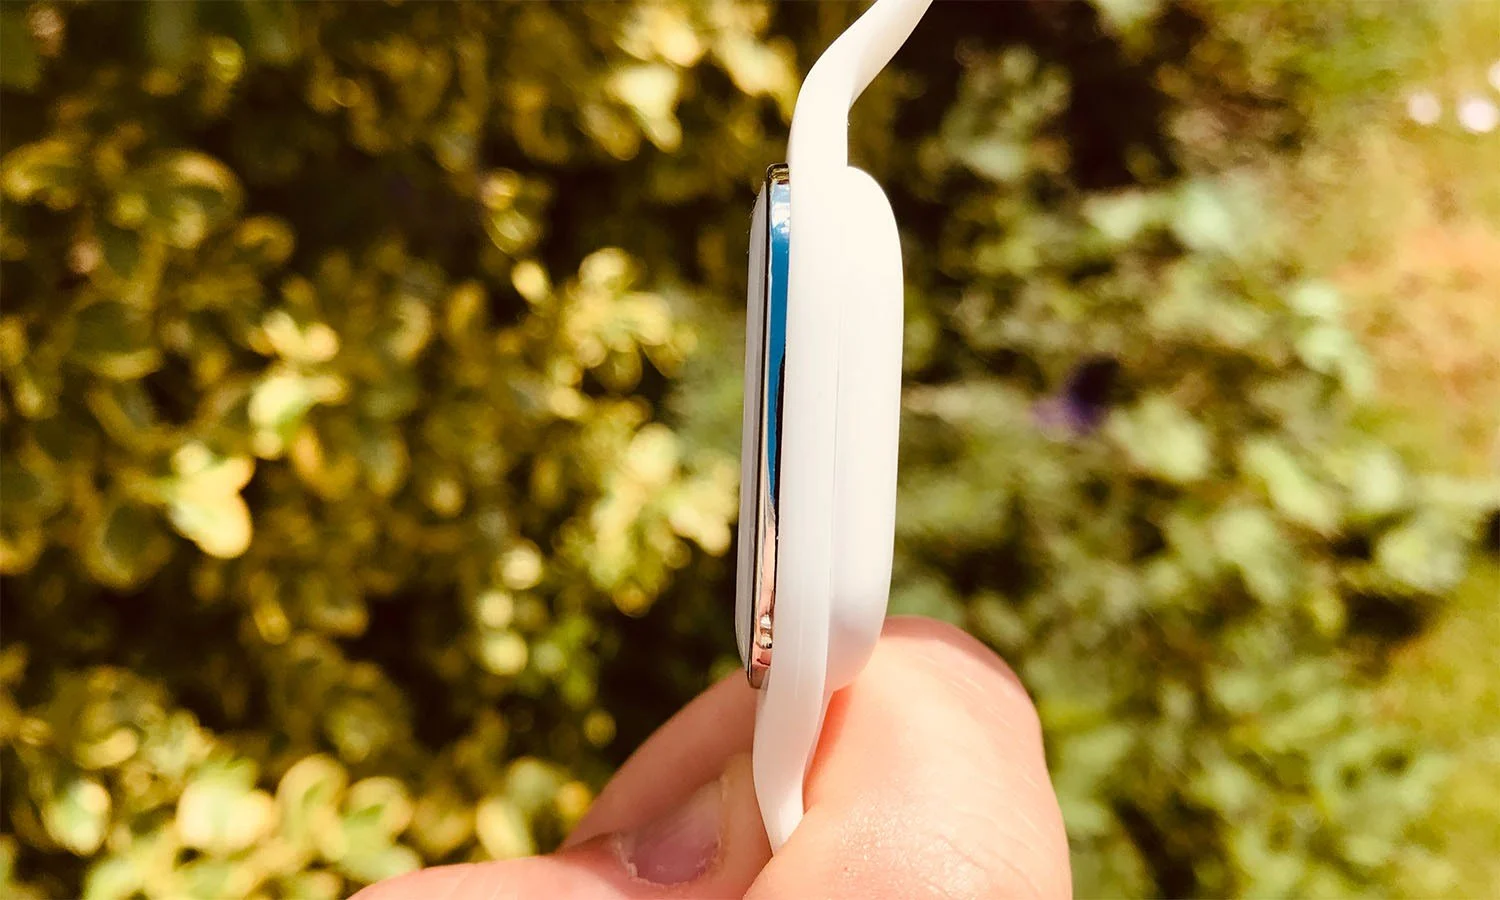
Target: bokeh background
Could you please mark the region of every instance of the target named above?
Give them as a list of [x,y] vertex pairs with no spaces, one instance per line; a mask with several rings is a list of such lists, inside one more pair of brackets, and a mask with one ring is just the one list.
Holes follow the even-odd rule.
[[[627,752],[687,698],[735,666],[730,609],[748,212],[763,168],[780,159],[799,78],[862,4],[664,0],[591,3],[4,2],[0,9],[0,375],[0,629],[0,893],[7,897],[332,897],[420,865],[526,854],[554,846]],[[907,275],[904,419],[893,608],[961,623],[1008,658],[1036,697],[1070,834],[1079,896],[1485,896],[1500,880],[1500,569],[1500,130],[1500,3],[1082,0],[939,4],[854,111],[851,155],[887,188],[901,224]]]

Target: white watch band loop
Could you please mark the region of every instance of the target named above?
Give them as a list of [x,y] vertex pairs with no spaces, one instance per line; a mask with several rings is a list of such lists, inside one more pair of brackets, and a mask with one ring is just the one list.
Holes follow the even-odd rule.
[[[873,267],[860,281],[865,297],[872,288],[887,308],[894,304],[894,371],[899,393],[900,261],[893,220],[883,195],[866,175],[848,168],[848,112],[853,103],[906,40],[932,0],[878,0],[817,60],[802,87],[795,106],[788,149],[791,221],[783,455],[796,464],[783,466],[779,504],[774,659],[759,695],[753,761],[757,794],[773,852],[782,846],[803,816],[803,786],[835,684],[829,674],[831,621],[835,574],[836,465],[841,428],[839,390],[841,343],[850,321],[842,304],[851,291],[845,259],[850,255],[847,213],[873,211],[869,237],[878,254],[895,244],[895,259]],[[895,414],[889,419],[889,467],[894,479]],[[889,347],[890,315],[885,315],[877,339]],[[888,540],[884,561],[886,588],[890,577]]]

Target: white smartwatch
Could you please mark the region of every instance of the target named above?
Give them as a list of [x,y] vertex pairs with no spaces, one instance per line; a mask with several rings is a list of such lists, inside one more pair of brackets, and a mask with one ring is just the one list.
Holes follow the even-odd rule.
[[753,751],[755,789],[772,850],[779,850],[803,817],[803,786],[832,693],[848,685],[871,657],[886,612],[892,559],[901,373],[903,286],[900,246],[894,216],[884,193],[870,176],[848,164],[847,124],[850,107],[913,30],[932,0],[878,0],[819,57],[803,84],[795,105],[786,164],[771,167],[754,207],[751,225],[736,610],[737,641],[750,683],[759,690]]

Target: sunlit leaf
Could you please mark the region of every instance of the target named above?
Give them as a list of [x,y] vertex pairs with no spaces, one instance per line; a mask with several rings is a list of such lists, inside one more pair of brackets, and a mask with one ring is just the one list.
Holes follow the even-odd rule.
[[53,138],[21,146],[7,153],[0,161],[0,187],[10,199],[23,203],[40,201],[55,209],[65,209],[74,205],[78,200],[84,174],[80,152],[73,144],[61,139]]
[[514,803],[502,796],[491,796],[484,799],[475,810],[475,828],[480,844],[491,859],[509,859],[531,855],[537,851],[525,818]]
[[675,151],[681,143],[682,135],[675,113],[681,87],[680,75],[673,66],[656,64],[625,67],[612,73],[609,83],[609,90],[629,107],[648,136],[661,150]]
[[1207,475],[1211,461],[1210,436],[1205,428],[1165,397],[1151,397],[1134,409],[1115,416],[1110,422],[1109,431],[1135,464],[1147,474],[1175,483],[1190,483]]
[[1463,537],[1453,524],[1433,517],[1422,517],[1384,533],[1376,544],[1374,554],[1376,562],[1383,570],[1406,586],[1426,592],[1439,593],[1450,589],[1462,579],[1465,571],[1465,545]]
[[83,900],[122,900],[137,895],[142,885],[142,876],[132,859],[117,857],[110,857],[91,867],[84,881]]
[[1263,602],[1274,605],[1284,604],[1293,598],[1296,588],[1296,572],[1292,569],[1295,559],[1292,549],[1271,518],[1259,508],[1239,507],[1222,512],[1213,522],[1213,540],[1218,553],[1236,569],[1253,596]]
[[1241,449],[1241,462],[1247,471],[1262,482],[1275,508],[1289,519],[1330,537],[1337,530],[1340,520],[1339,499],[1330,487],[1320,482],[1280,444],[1265,438],[1256,438],[1246,442]]
[[1239,227],[1223,195],[1213,185],[1195,181],[1184,187],[1179,196],[1176,213],[1172,223],[1173,230],[1182,242],[1193,249],[1230,252],[1239,236]]
[[243,498],[237,493],[223,493],[206,490],[190,483],[175,488],[168,505],[169,518],[176,528],[209,555],[224,558],[233,558],[243,553],[249,545],[252,533],[250,512]]
[[275,795],[286,834],[293,840],[306,843],[333,837],[337,831],[338,808],[349,779],[343,767],[330,757],[319,754],[305,757],[292,765],[282,777]]
[[100,783],[90,778],[72,777],[62,782],[43,807],[43,820],[50,836],[71,853],[86,857],[96,851],[104,839],[111,809],[111,796]]
[[443,785],[422,795],[416,803],[411,829],[412,837],[429,858],[442,858],[460,845],[473,838],[474,810],[451,786]]
[[340,861],[340,868],[358,881],[372,883],[395,877],[421,868],[422,861],[415,851],[402,845],[366,845],[350,849],[350,853]]
[[254,771],[242,766],[209,770],[186,785],[178,802],[176,816],[177,831],[184,844],[215,855],[229,854],[253,845],[273,823],[276,810],[271,795],[252,789]]
[[364,779],[350,786],[345,798],[346,818],[357,818],[369,821],[375,829],[388,838],[396,836],[406,829],[412,818],[413,806],[405,786],[400,782],[388,777],[374,777]]
[[1122,33],[1130,33],[1147,22],[1159,13],[1161,6],[1161,0],[1094,0],[1094,4],[1100,11],[1104,19],[1113,30]]

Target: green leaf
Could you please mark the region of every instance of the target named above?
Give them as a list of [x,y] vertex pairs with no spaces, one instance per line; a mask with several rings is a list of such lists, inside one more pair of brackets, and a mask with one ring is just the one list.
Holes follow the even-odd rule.
[[1235,248],[1240,231],[1221,188],[1204,181],[1194,181],[1187,184],[1178,192],[1176,214],[1172,223],[1175,234],[1189,248],[1201,251],[1216,251],[1228,253]]
[[552,806],[557,791],[565,781],[555,766],[533,757],[524,757],[513,762],[507,770],[504,789],[507,800],[528,818]]
[[406,445],[398,431],[372,426],[359,431],[357,453],[369,487],[378,497],[389,498],[405,484],[410,468],[410,459]]
[[175,888],[168,896],[199,898],[240,897],[248,895],[254,877],[252,869],[233,861],[207,857],[197,859],[182,866],[175,871]]
[[1291,307],[1298,313],[1311,319],[1331,324],[1339,324],[1342,314],[1342,295],[1336,287],[1326,281],[1311,281],[1298,285],[1289,296]]
[[220,161],[197,151],[176,151],[165,154],[134,174],[121,192],[116,195],[111,210],[111,221],[121,228],[140,228],[178,249],[191,249],[199,245],[210,233],[226,224],[237,214],[242,201],[242,190],[234,173]]
[[237,226],[235,233],[235,243],[248,261],[258,268],[272,268],[285,263],[295,249],[296,237],[290,226],[282,220],[271,216],[253,216],[245,219]]
[[1010,653],[1023,646],[1029,635],[1027,623],[1013,602],[993,592],[986,592],[973,598],[969,606],[969,615],[972,621],[968,629],[1003,653]]
[[122,498],[115,498],[108,503],[96,526],[91,529],[83,559],[91,575],[102,583],[121,590],[141,585],[171,557],[172,545],[161,525],[159,514],[154,510]]
[[249,420],[259,431],[256,449],[258,455],[269,458],[279,457],[290,439],[300,426],[306,413],[318,402],[311,381],[292,371],[276,371],[261,380],[252,391],[248,407]]
[[1209,433],[1204,427],[1166,397],[1151,396],[1137,406],[1113,416],[1108,427],[1110,433],[1135,465],[1146,474],[1172,483],[1188,484],[1207,476],[1212,459]]
[[1162,0],[1092,0],[1113,32],[1120,34],[1127,34],[1139,28],[1157,15],[1162,7]]
[[1113,247],[1123,247],[1135,240],[1143,231],[1157,223],[1159,205],[1156,198],[1144,191],[1123,191],[1112,194],[1092,196],[1085,202],[1084,214],[1088,221],[1105,236]]
[[69,142],[56,137],[17,147],[0,159],[0,186],[6,195],[20,203],[42,202],[55,209],[65,209],[77,204],[81,192],[85,173],[80,150]]
[[1233,815],[1238,814],[1262,801],[1266,795],[1266,786],[1253,776],[1241,765],[1229,759],[1217,758],[1209,762],[1193,780],[1191,791],[1209,807]]
[[96,224],[97,236],[102,253],[102,260],[107,270],[118,279],[127,282],[133,281],[141,274],[142,263],[145,258],[144,239],[137,232],[116,227],[107,222],[101,222]]
[[138,894],[142,887],[142,877],[133,860],[127,857],[113,856],[101,860],[90,868],[84,880],[83,900],[125,900]]
[[285,836],[293,842],[305,846],[312,846],[316,840],[320,846],[328,846],[324,841],[343,838],[338,823],[340,804],[348,779],[345,769],[332,758],[322,753],[302,758],[288,769],[279,782],[275,795]]
[[221,493],[200,491],[190,487],[182,487],[175,490],[168,506],[169,519],[178,531],[211,556],[228,559],[239,556],[248,548],[252,534],[252,524],[248,507],[237,493]]
[[1018,141],[999,136],[992,136],[969,141],[953,148],[954,156],[976,173],[997,183],[1007,183],[1015,180],[1025,173],[1029,162],[1029,149]]
[[1365,353],[1351,333],[1338,325],[1319,323],[1305,330],[1297,337],[1295,345],[1299,359],[1313,371],[1334,377],[1355,397],[1367,396],[1373,386],[1374,376]]
[[485,630],[479,637],[479,660],[486,670],[498,675],[515,676],[525,669],[529,656],[529,648],[524,638],[514,631],[507,629]]
[[412,819],[413,805],[405,785],[395,779],[387,777],[373,777],[364,779],[350,786],[345,799],[346,821],[355,820],[367,821],[374,830],[386,839],[392,838],[404,831]]
[[1061,751],[1071,764],[1089,772],[1104,776],[1115,769],[1134,748],[1138,740],[1138,734],[1130,727],[1118,723],[1113,725],[1105,725],[1071,737],[1065,742]]
[[296,594],[309,625],[326,633],[347,636],[356,636],[364,633],[368,622],[368,610],[364,599],[359,593],[356,584],[347,580],[340,580],[318,573],[302,579],[296,590]]
[[45,455],[33,454],[26,461],[7,455],[0,463],[0,497],[4,498],[7,518],[13,516],[20,510],[32,517],[43,517],[57,510],[67,500],[57,474],[47,465]]
[[1374,559],[1381,570],[1408,588],[1432,594],[1440,594],[1452,589],[1465,576],[1467,542],[1456,524],[1435,515],[1425,515],[1385,533],[1375,542]]
[[681,76],[676,68],[666,64],[647,64],[624,67],[611,73],[606,88],[616,97],[628,106],[648,138],[660,149],[670,152],[675,150],[681,145],[682,133],[675,112],[681,90]]
[[525,816],[513,802],[505,797],[493,795],[482,800],[475,813],[475,828],[481,846],[491,859],[503,860],[532,855],[537,852]]
[[1281,443],[1271,438],[1257,437],[1247,441],[1241,449],[1241,466],[1264,486],[1274,508],[1290,521],[1303,525],[1324,536],[1332,536],[1338,529],[1341,520],[1339,498],[1334,491],[1314,478]]
[[102,376],[116,380],[133,380],[150,373],[161,365],[161,354],[153,339],[151,324],[143,313],[122,303],[110,301],[100,301],[86,306],[78,312],[74,320],[75,330],[70,357],[81,365]]
[[1220,556],[1237,570],[1252,595],[1269,605],[1281,605],[1291,600],[1295,594],[1294,552],[1269,515],[1259,508],[1241,506],[1228,509],[1216,516],[1213,525],[1214,544]]
[[91,856],[103,842],[111,811],[111,797],[100,783],[90,778],[72,777],[63,781],[43,806],[42,817],[48,834],[67,850],[79,856]]
[[339,868],[359,882],[373,883],[417,870],[422,867],[422,858],[410,848],[400,845],[370,844],[352,847],[350,851],[339,863]]
[[759,36],[725,34],[712,45],[714,55],[738,88],[746,94],[770,96],[776,100],[785,120],[789,120],[797,87],[797,79],[794,47],[784,38],[767,39]]
[[287,875],[280,880],[281,890],[280,896],[302,900],[336,900],[345,895],[342,879],[335,873],[324,870],[308,870]]
[[1407,503],[1410,486],[1406,470],[1399,455],[1388,447],[1375,445],[1364,448],[1347,460],[1335,460],[1336,464],[1342,463],[1342,479],[1349,493],[1352,512],[1367,519],[1381,518],[1397,512]]
[[455,787],[444,782],[431,789],[420,798],[416,804],[411,827],[412,838],[429,858],[442,858],[472,838],[474,825],[473,806]]
[[177,806],[176,823],[177,831],[185,846],[196,848],[213,855],[227,855],[251,846],[257,842],[273,822],[274,802],[266,792],[250,789],[252,783],[241,770],[211,771],[194,779],[183,789]]

